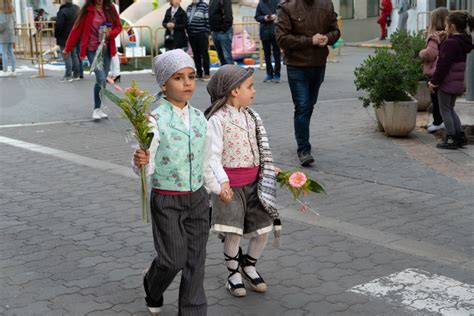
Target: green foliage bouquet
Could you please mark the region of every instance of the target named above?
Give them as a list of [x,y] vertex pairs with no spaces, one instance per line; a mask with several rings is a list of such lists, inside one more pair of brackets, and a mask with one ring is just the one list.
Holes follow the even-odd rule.
[[[133,135],[141,149],[145,151],[149,149],[153,136],[148,118],[148,108],[155,98],[147,92],[139,89],[136,82],[132,79],[131,86],[126,89],[123,98],[120,98],[106,89],[103,89],[106,97],[119,107],[122,111],[122,116],[129,121],[133,128]],[[147,180],[145,166],[140,166],[141,192],[142,221],[149,223]]]

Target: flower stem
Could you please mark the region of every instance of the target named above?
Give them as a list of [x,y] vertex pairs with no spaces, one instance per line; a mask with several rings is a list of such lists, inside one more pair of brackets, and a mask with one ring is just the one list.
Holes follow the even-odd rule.
[[298,198],[294,199],[303,206],[304,210],[308,210],[312,212],[314,214],[318,216],[320,216],[320,214],[309,206],[308,204],[302,201]]
[[141,188],[141,194],[142,218],[142,222],[147,223],[149,223],[148,210],[148,193],[147,184],[146,171],[145,166],[141,166],[140,170]]

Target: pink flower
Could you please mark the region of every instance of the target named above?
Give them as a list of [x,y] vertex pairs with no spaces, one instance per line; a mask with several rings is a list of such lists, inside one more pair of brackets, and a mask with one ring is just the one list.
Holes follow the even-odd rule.
[[295,172],[290,176],[289,180],[289,184],[294,188],[299,188],[303,186],[306,183],[307,179],[306,175],[302,172],[297,171],[299,172]]

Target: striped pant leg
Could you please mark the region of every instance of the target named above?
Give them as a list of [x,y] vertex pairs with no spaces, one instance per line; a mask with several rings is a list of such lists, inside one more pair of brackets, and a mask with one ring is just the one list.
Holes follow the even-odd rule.
[[203,187],[189,196],[190,200],[189,208],[187,211],[187,215],[183,222],[187,240],[187,260],[182,275],[179,293],[179,315],[184,316],[205,316],[207,313],[207,302],[203,284],[205,267],[206,249],[209,233],[209,196]]
[[147,293],[154,301],[161,302],[163,294],[174,279],[178,272],[184,268],[187,260],[187,253],[182,250],[187,248],[187,240],[186,233],[183,226],[182,218],[186,211],[186,195],[166,195],[153,192],[151,199],[151,206],[152,224],[154,244],[157,254],[150,267],[146,276],[148,288],[146,290]]

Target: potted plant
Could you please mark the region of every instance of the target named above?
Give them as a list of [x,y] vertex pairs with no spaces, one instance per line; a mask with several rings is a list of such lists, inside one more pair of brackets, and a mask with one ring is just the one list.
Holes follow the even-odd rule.
[[366,96],[360,98],[363,102],[363,106],[367,107],[371,104],[374,106],[377,118],[382,128],[388,136],[406,136],[416,127],[417,102],[410,96],[416,92],[418,84],[418,72],[417,65],[413,63],[407,55],[399,55],[386,49],[388,48],[377,49],[374,56],[369,56],[361,65],[355,69],[355,84],[358,91],[361,90],[368,92]]
[[418,86],[417,90],[413,96],[418,102],[418,111],[424,111],[431,105],[431,98],[427,83],[427,79],[422,70],[422,66],[423,62],[419,56],[419,52],[426,46],[426,34],[422,31],[414,32],[416,31],[411,32],[404,30],[398,30],[392,34],[390,38],[393,49],[397,55],[405,55],[410,58],[412,63],[417,65],[419,70],[418,77]]

